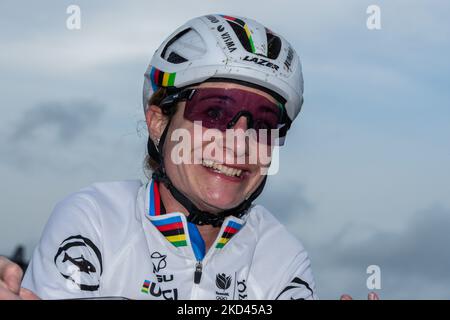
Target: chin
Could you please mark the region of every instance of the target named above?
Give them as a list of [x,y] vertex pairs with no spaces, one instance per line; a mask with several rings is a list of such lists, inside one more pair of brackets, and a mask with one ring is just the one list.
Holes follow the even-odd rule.
[[190,172],[194,186],[199,186],[194,189],[192,188],[200,202],[209,206],[209,212],[212,208],[224,210],[235,207],[245,200],[244,196],[245,192],[248,188],[249,184],[253,182],[253,177],[249,174],[240,178],[229,177],[204,167],[200,165]]
[[235,191],[226,192],[222,187],[221,189],[217,189],[213,190],[209,189],[206,193],[202,193],[203,198],[201,198],[203,202],[208,204],[211,207],[216,208],[220,208],[221,210],[225,210],[234,207],[238,205],[243,201],[242,194]]

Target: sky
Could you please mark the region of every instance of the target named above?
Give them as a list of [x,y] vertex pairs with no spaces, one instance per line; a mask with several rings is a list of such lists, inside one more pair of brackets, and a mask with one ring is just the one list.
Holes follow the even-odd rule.
[[[64,197],[94,182],[144,178],[143,165],[147,136],[142,109],[142,91],[143,75],[154,51],[163,40],[179,26],[194,17],[210,13],[244,16],[255,19],[286,38],[300,55],[305,83],[305,102],[281,152],[279,173],[269,178],[265,191],[257,202],[267,207],[304,245],[309,253],[320,299],[336,299],[344,292],[363,300],[369,291],[366,285],[368,265],[378,265],[381,271],[381,289],[376,290],[383,299],[449,299],[450,271],[450,116],[450,23],[448,19],[450,4],[442,0],[390,1],[341,0],[221,1],[200,0],[146,1],[45,1],[1,0],[0,5],[0,182],[0,253],[10,254],[18,243],[25,245],[28,257],[39,240],[40,234],[55,204]],[[67,8],[72,3],[81,8],[81,30],[70,30],[66,28]],[[366,24],[369,5],[378,5],[381,11],[381,30],[369,30]]]

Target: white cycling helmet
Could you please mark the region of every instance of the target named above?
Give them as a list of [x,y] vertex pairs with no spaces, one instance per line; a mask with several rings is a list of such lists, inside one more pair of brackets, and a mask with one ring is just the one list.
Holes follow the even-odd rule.
[[239,81],[252,84],[276,94],[282,98],[288,118],[293,121],[300,111],[303,101],[303,81],[301,63],[297,54],[290,44],[282,37],[276,34],[256,21],[245,18],[215,14],[194,18],[179,28],[164,41],[156,51],[145,74],[143,93],[143,105],[146,112],[148,102],[153,93],[160,87],[173,87],[180,88],[214,79],[225,79]]

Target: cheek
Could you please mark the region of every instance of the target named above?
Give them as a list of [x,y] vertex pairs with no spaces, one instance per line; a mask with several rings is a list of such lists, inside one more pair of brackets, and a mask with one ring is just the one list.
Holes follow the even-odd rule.
[[263,180],[266,175],[261,173],[264,171],[262,170],[258,170],[250,180],[250,189],[252,189],[255,185],[259,185],[259,183]]
[[253,163],[256,163],[257,166],[262,167],[266,167],[270,165],[272,160],[272,156],[274,155],[274,147],[272,146],[254,142],[254,143],[250,144],[249,150],[251,159],[253,159]]
[[178,111],[173,117],[170,123],[170,127],[165,140],[164,145],[164,156],[166,160],[169,160],[173,163],[178,165],[181,164],[187,164],[191,163],[187,156],[189,155],[191,147],[193,144],[193,134],[194,132],[193,123],[187,120],[186,121]]
[[274,147],[272,146],[258,143],[256,149],[257,147],[258,153],[258,155],[266,155],[271,157],[273,153]]

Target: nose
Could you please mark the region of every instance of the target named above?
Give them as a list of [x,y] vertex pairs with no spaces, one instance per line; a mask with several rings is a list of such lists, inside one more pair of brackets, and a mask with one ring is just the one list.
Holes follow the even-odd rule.
[[249,148],[248,144],[248,140],[246,137],[246,132],[249,128],[248,123],[248,119],[245,115],[241,115],[235,123],[230,129],[233,130],[233,143],[232,143],[234,150],[232,150],[234,154],[237,158],[245,156],[247,153]]
[[248,128],[248,120],[246,116],[242,115],[243,116],[240,116],[238,120],[232,128],[237,129],[243,129],[241,130],[246,131]]

